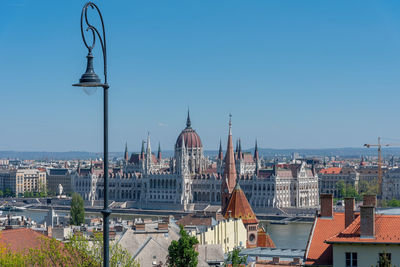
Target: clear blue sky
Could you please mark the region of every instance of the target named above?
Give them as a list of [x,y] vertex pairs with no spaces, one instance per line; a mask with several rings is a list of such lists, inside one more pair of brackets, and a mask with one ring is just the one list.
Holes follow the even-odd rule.
[[[243,147],[252,147],[256,137],[261,147],[284,148],[317,148],[359,146],[367,142],[374,142],[379,135],[400,139],[400,1],[297,1],[236,1],[232,0],[172,1],[120,1],[97,1],[105,19],[108,45],[110,96],[110,151],[122,151],[126,140],[130,151],[139,150],[141,140],[150,131],[154,150],[160,140],[163,149],[172,149],[177,136],[184,127],[188,106],[191,113],[192,125],[200,135],[205,149],[217,149],[220,138],[226,144],[228,114],[233,113],[233,138],[242,137]],[[71,86],[85,70],[87,52],[80,37],[80,12],[85,1],[0,0],[0,115],[0,150],[51,151],[102,151],[102,90],[90,96]],[[98,47],[94,52],[97,73],[102,74],[101,52]]]

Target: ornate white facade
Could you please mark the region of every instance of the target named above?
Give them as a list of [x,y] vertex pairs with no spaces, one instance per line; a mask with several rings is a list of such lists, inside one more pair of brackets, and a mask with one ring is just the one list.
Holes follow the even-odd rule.
[[[143,142],[141,154],[132,154],[128,162],[126,154],[124,166],[117,170],[109,171],[110,199],[116,201],[128,201],[132,207],[155,209],[192,209],[210,204],[221,205],[221,188],[224,165],[223,155],[221,146],[217,161],[217,167],[212,168],[212,163],[204,157],[202,144],[199,136],[191,127],[190,119],[188,114],[187,125],[176,140],[174,157],[167,164],[161,158],[160,148],[157,158],[151,152],[150,139],[148,135],[146,151]],[[260,163],[257,146],[253,156],[249,153],[243,153],[239,145],[238,150],[235,154],[235,162],[237,167],[237,179],[253,208],[274,207],[315,207],[319,205],[318,198],[318,177],[315,171],[304,164],[281,164],[269,169],[263,169]],[[72,176],[72,188],[87,200],[98,200],[103,198],[103,175],[99,169],[78,169]]]

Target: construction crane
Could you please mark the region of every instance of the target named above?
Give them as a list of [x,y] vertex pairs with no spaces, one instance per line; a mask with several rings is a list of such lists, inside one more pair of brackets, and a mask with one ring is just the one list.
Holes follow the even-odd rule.
[[400,146],[400,144],[381,144],[381,139],[382,138],[378,137],[378,143],[376,144],[364,144],[364,146],[368,148],[373,147],[377,147],[378,149],[378,189],[378,195],[381,196],[382,196],[382,151],[381,149],[383,145],[383,147],[394,146]]

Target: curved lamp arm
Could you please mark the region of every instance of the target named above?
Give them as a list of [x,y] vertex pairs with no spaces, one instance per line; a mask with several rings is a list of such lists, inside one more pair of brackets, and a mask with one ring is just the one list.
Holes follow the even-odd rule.
[[[96,35],[98,36],[102,49],[103,54],[104,72],[104,76],[105,80],[104,84],[108,87],[107,78],[107,59],[106,42],[105,29],[102,15],[97,5],[92,2],[87,2],[84,6],[82,10],[81,19],[81,32],[83,41],[85,45],[88,49],[90,54],[93,48],[94,48],[96,39]],[[101,21],[102,31],[102,36],[100,33],[89,21],[87,15],[87,11],[90,6],[92,9],[96,9]],[[86,27],[85,31],[89,31],[89,29],[92,33],[93,40],[90,46],[88,43],[85,38],[83,20],[86,24],[85,28]]]

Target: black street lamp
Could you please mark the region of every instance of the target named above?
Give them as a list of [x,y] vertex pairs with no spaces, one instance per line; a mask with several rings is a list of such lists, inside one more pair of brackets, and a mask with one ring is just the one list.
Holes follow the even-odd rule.
[[[108,207],[108,193],[109,189],[108,176],[108,90],[109,86],[107,82],[107,62],[105,29],[101,13],[98,7],[93,2],[88,2],[83,6],[81,17],[81,32],[83,41],[88,50],[87,61],[87,67],[86,71],[79,80],[79,83],[73,85],[73,86],[86,87],[102,87],[104,90],[104,107],[103,111],[104,121],[104,195],[104,208],[101,212],[103,215],[103,241],[104,267],[109,267],[109,218],[111,211]],[[101,83],[101,79],[99,77],[94,71],[92,50],[95,44],[96,36],[98,37],[102,48],[104,68],[104,83]],[[102,36],[100,33],[94,26],[89,23],[87,16],[87,11],[89,7],[96,9],[100,17],[102,28]],[[86,31],[91,31],[93,37],[92,44],[88,45],[84,35],[83,19],[85,20],[86,26]]]

